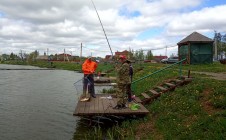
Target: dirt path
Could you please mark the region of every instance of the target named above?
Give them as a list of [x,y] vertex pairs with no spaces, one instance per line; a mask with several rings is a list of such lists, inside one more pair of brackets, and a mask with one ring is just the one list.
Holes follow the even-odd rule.
[[190,73],[195,73],[208,75],[211,76],[207,78],[210,78],[218,80],[226,80],[226,72],[222,73],[218,73],[206,72],[201,72],[193,71]]

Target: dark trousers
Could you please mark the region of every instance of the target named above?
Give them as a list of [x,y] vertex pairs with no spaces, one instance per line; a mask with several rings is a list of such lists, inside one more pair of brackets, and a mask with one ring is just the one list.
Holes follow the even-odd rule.
[[88,87],[88,93],[90,93],[90,95],[95,95],[94,82],[94,75],[92,74],[84,74],[83,87],[83,93],[85,94],[87,91],[87,85]]
[[131,98],[132,95],[131,90],[131,84],[128,84],[126,88],[127,88],[126,93],[127,91],[128,99],[129,101],[133,100]]

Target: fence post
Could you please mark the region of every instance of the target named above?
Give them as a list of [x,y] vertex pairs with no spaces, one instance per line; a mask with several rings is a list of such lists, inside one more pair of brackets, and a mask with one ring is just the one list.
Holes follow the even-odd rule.
[[182,78],[182,62],[180,62],[179,65],[179,77]]

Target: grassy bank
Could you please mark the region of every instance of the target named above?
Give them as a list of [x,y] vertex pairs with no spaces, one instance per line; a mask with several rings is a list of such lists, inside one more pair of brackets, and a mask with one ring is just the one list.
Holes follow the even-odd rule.
[[[144,118],[130,121],[125,121],[122,125],[113,127],[103,132],[98,127],[83,137],[85,139],[101,139],[106,137],[112,140],[116,139],[131,140],[143,139],[147,140],[164,139],[191,139],[216,140],[225,139],[226,135],[226,82],[222,81],[214,80],[210,78],[204,78],[203,75],[192,73],[192,71],[196,71],[219,72],[226,72],[225,66],[217,63],[216,64],[187,66],[183,66],[183,70],[191,70],[191,75],[195,79],[190,84],[176,88],[175,91],[167,93],[157,99],[151,104],[145,106],[150,112],[150,114]],[[145,80],[137,85],[138,90],[137,94],[141,93],[144,88],[151,87],[160,83],[164,80],[178,75],[178,71],[175,66],[174,68],[164,71]],[[135,78],[136,80],[140,77],[151,73],[167,65],[159,64],[146,64],[142,66],[144,69],[136,73]],[[186,71],[182,74],[187,75]]]
[[[3,64],[20,65],[28,65],[44,68],[50,68],[61,69],[75,71],[81,71],[82,65],[80,63],[74,62],[52,62],[52,65],[51,62],[45,61],[28,62],[16,61],[6,61],[1,63],[3,63]],[[104,72],[108,72],[108,71],[112,72],[113,66],[112,64],[102,63],[101,62],[98,66],[97,70],[96,71]]]

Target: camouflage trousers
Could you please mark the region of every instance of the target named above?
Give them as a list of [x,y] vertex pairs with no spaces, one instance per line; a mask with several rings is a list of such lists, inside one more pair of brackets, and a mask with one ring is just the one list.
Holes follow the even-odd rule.
[[127,95],[128,84],[119,84],[117,89],[116,94],[117,98],[119,98],[119,101],[118,99],[117,105],[125,105],[126,103],[126,99],[125,99]]

